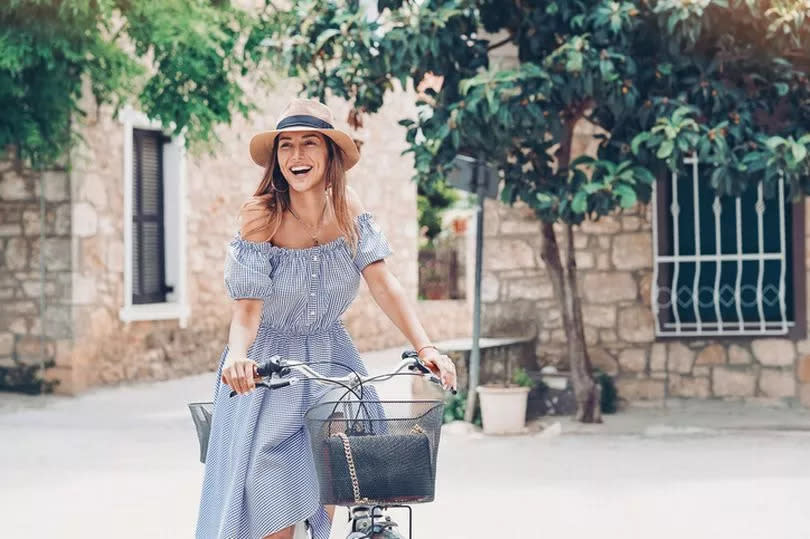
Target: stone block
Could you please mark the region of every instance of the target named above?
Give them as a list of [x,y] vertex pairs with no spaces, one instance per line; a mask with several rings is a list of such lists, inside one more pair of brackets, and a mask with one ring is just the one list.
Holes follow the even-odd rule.
[[583,282],[583,291],[586,301],[592,303],[614,303],[622,301],[629,301],[637,299],[637,288],[636,283],[631,274],[624,272],[592,272],[585,275]]
[[96,208],[105,208],[108,206],[107,187],[104,180],[100,175],[93,173],[83,174],[79,192],[79,198],[81,201],[88,202]]
[[597,269],[602,270],[607,270],[612,269],[610,262],[610,256],[606,253],[599,253],[597,259]]
[[620,377],[616,382],[618,393],[620,398],[630,401],[635,401],[639,400],[644,401],[664,400],[666,391],[665,380],[628,378]]
[[796,357],[796,348],[792,341],[785,339],[760,339],[752,341],[751,346],[755,359],[764,366],[778,367],[779,366],[790,366],[794,364]]
[[590,252],[585,252],[579,251],[575,253],[576,266],[580,269],[592,269],[595,265],[595,261],[594,254]]
[[15,341],[14,334],[7,332],[2,332],[0,335],[0,356],[8,356],[12,354],[14,349],[14,345]]
[[652,279],[652,274],[648,272],[642,275],[639,281],[639,293],[641,298],[642,304],[648,307],[651,307]]
[[628,216],[626,215],[622,217],[622,229],[625,231],[634,231],[638,230],[641,226],[641,219],[636,216]]
[[9,223],[5,224],[0,224],[0,237],[12,237],[21,235],[23,232],[21,225],[14,223]]
[[49,305],[45,312],[45,321],[44,326],[46,333],[50,338],[59,339],[66,339],[71,337],[73,329],[72,324],[71,310],[69,305]]
[[649,309],[642,306],[635,306],[622,309],[619,313],[618,326],[618,331],[620,338],[626,341],[636,343],[645,343],[652,342],[654,338],[654,322],[652,314]]
[[55,211],[54,230],[54,234],[60,236],[70,235],[71,231],[71,212],[72,208],[71,204],[62,204],[57,207]]
[[654,372],[659,371],[666,371],[667,367],[667,356],[666,345],[662,343],[653,344],[650,356],[650,370]]
[[756,385],[756,376],[754,372],[749,369],[742,370],[729,367],[715,367],[712,372],[712,380],[713,394],[717,397],[751,397],[755,395]]
[[762,395],[768,397],[795,397],[796,393],[796,380],[793,371],[766,368],[761,370],[759,381],[759,390]]
[[56,271],[69,270],[71,265],[71,240],[68,238],[45,238],[43,254],[44,254],[45,266],[48,271]]
[[797,351],[799,355],[810,355],[810,340],[802,340],[796,342]]
[[97,298],[98,283],[94,277],[85,276],[78,274],[74,274],[72,283],[73,295],[73,302],[80,305],[85,305],[95,303]]
[[745,348],[736,344],[732,344],[729,348],[728,353],[728,360],[729,364],[736,365],[741,365],[750,364],[752,361],[752,357],[750,352]]
[[616,235],[613,240],[612,260],[613,264],[617,269],[624,270],[647,269],[652,267],[652,250],[651,233],[632,233]]
[[7,201],[15,201],[32,200],[35,198],[32,188],[32,183],[22,176],[16,173],[16,171],[10,170],[3,174],[0,178],[0,200]]
[[601,249],[606,251],[611,249],[611,244],[612,236],[597,236],[597,246]]
[[6,268],[13,270],[23,270],[29,268],[28,261],[30,246],[28,241],[23,238],[18,237],[9,239],[6,244],[3,255]]
[[612,355],[602,348],[595,347],[588,350],[588,353],[592,366],[612,376],[616,375],[619,371],[618,363]]
[[709,378],[703,377],[692,377],[671,373],[668,378],[668,393],[670,397],[698,398],[703,399],[709,398],[711,395]]
[[695,365],[721,365],[726,363],[726,350],[724,346],[717,344],[708,346],[699,352]]
[[39,185],[44,187],[44,193],[46,201],[53,202],[63,201],[69,199],[69,185],[67,172],[61,171],[56,171],[52,170],[42,172],[40,178]]
[[[496,277],[493,274],[489,273],[482,276],[481,285],[481,301],[484,303],[492,303],[497,301],[499,297],[499,283]],[[206,284],[212,284],[211,282]]]
[[485,243],[484,268],[488,270],[498,270],[528,268],[536,268],[538,266],[534,250],[528,242],[520,239],[508,239],[495,238]]
[[508,281],[508,299],[522,299],[531,300],[550,299],[554,297],[553,289],[550,283],[544,279],[515,279]]
[[616,310],[614,306],[606,305],[584,305],[582,308],[583,312],[584,324],[587,326],[601,328],[614,328],[616,323]]
[[605,234],[610,235],[619,232],[621,228],[621,224],[615,217],[609,216],[604,216],[597,220],[584,220],[580,226],[582,232],[589,234]]
[[611,329],[600,330],[600,342],[605,343],[618,343],[618,336],[615,330]]
[[668,357],[667,370],[672,373],[689,374],[692,369],[695,357],[692,350],[680,342],[674,342],[668,344]]
[[810,383],[810,355],[805,355],[798,360],[797,367],[797,377],[800,383]]
[[38,280],[23,282],[22,285],[23,291],[26,297],[31,298],[38,298],[43,292],[45,296],[53,296],[56,292],[56,284],[50,280],[43,283]]
[[73,205],[72,220],[72,228],[73,232],[76,236],[84,238],[93,236],[97,233],[98,225],[98,216],[96,210],[91,204],[84,202],[80,202]]
[[624,349],[619,355],[618,362],[623,373],[628,372],[644,372],[647,366],[647,352],[643,349]]

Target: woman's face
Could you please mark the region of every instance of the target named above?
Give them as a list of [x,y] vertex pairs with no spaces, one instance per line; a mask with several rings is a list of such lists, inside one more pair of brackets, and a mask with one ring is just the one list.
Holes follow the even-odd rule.
[[328,159],[328,150],[326,140],[320,133],[308,131],[300,132],[287,132],[279,134],[277,154],[278,164],[284,177],[292,189],[299,192],[303,192],[318,187],[322,187],[325,177]]

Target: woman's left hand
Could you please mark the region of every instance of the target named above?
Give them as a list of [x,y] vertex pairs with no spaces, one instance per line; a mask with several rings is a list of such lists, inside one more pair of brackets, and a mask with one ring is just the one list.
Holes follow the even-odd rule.
[[432,348],[425,348],[418,358],[433,372],[440,378],[442,385],[445,390],[454,389],[455,391],[457,382],[455,365],[449,357]]

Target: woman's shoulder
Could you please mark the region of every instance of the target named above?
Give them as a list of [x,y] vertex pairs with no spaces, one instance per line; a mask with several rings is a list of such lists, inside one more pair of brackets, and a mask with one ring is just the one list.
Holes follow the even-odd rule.
[[240,208],[238,221],[240,236],[244,240],[252,242],[266,242],[271,240],[273,230],[271,230],[272,212],[270,208],[270,195],[260,195],[251,197],[244,202]]

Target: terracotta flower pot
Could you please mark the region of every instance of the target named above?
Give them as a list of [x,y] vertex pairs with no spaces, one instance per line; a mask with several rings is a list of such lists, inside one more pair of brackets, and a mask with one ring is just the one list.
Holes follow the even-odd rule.
[[517,386],[513,387],[493,386],[478,386],[477,390],[480,400],[483,428],[484,434],[518,434],[524,432],[528,397],[530,388]]

